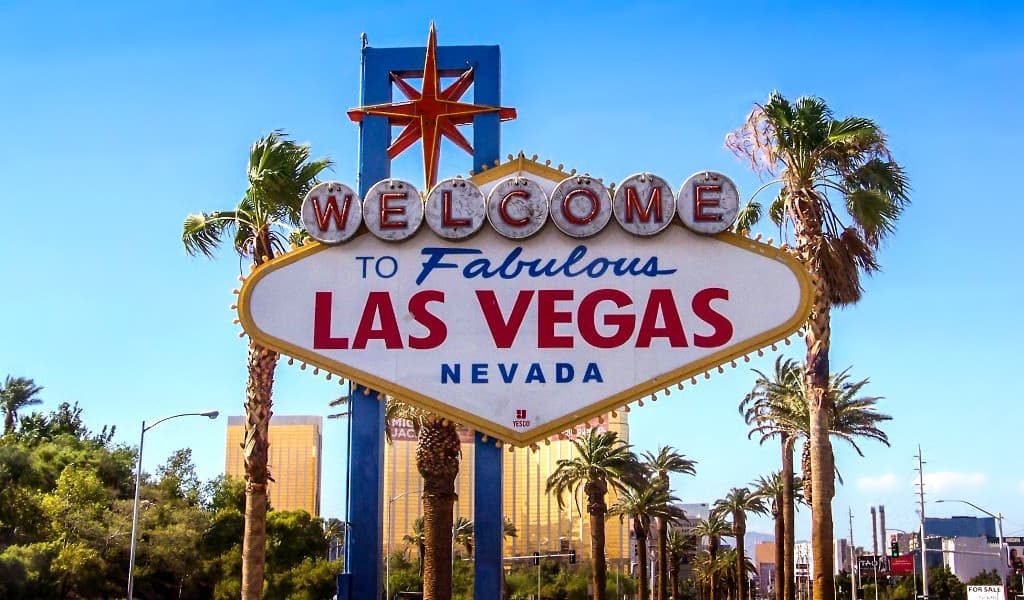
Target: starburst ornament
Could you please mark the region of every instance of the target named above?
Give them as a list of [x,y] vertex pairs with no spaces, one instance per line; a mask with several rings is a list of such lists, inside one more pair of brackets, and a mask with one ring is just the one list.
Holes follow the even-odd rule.
[[489,106],[460,102],[461,97],[466,93],[473,83],[474,72],[472,67],[461,73],[455,81],[442,90],[437,62],[437,47],[435,26],[431,23],[426,51],[421,90],[416,90],[403,76],[391,72],[392,81],[405,97],[406,101],[364,106],[347,111],[352,122],[361,123],[366,116],[382,116],[388,119],[390,125],[404,128],[391,144],[387,152],[389,159],[394,159],[417,141],[422,140],[424,180],[428,190],[436,184],[441,138],[445,137],[472,156],[474,148],[456,127],[472,123],[476,115],[495,113],[504,121],[516,118],[515,108]]

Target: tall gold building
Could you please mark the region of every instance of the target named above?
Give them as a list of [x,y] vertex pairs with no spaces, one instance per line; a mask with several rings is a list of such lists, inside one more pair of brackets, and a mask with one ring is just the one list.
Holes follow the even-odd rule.
[[[270,472],[273,479],[268,486],[268,494],[271,507],[275,510],[305,510],[315,517],[320,515],[321,458],[322,438],[322,416],[278,416],[272,418],[268,434],[270,446],[268,459]],[[242,443],[244,426],[243,417],[231,415],[228,419],[226,450],[225,474],[233,477],[244,478]]]
[[[538,551],[545,553],[564,552],[573,548],[582,559],[590,557],[590,528],[585,499],[564,497],[564,507],[560,510],[557,498],[545,493],[546,479],[555,470],[558,459],[569,459],[577,454],[571,440],[553,437],[535,452],[527,448],[517,448],[512,452],[503,452],[503,513],[515,526],[518,532],[517,537],[505,540],[504,556],[523,556]],[[416,436],[411,424],[399,422],[391,426],[392,442],[385,448],[384,494],[384,548],[387,553],[407,548],[402,538],[411,531],[415,519],[423,514],[420,496],[422,481],[415,464]],[[462,444],[462,460],[456,486],[458,497],[455,514],[472,520],[474,468],[474,445],[470,429],[460,429]],[[611,564],[628,564],[630,553],[629,523],[612,516],[606,523],[606,555]],[[618,412],[616,417],[606,416],[599,428],[617,432],[620,438],[628,442],[628,421],[625,412]],[[609,493],[609,506],[615,501],[613,494]]]

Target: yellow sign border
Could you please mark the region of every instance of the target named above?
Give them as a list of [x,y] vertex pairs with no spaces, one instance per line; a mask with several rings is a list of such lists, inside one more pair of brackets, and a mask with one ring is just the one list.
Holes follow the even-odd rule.
[[[593,419],[674,384],[696,376],[788,337],[801,328],[810,314],[812,302],[812,286],[806,271],[795,257],[770,245],[725,231],[716,235],[715,239],[785,264],[796,277],[800,288],[800,301],[792,317],[779,326],[736,346],[729,347],[698,361],[686,364],[659,377],[643,382],[582,409],[527,432],[517,432],[361,370],[328,358],[265,333],[255,323],[248,309],[250,298],[256,283],[274,271],[332,247],[314,241],[261,265],[242,283],[237,306],[239,319],[244,330],[255,342],[265,347],[351,380],[355,384],[390,394],[400,399],[474,428],[483,434],[521,446],[526,446],[562,432],[579,423]],[[563,172],[526,159],[521,154],[516,159],[476,176],[485,182],[518,171],[527,171],[542,177],[569,176]],[[680,223],[673,222],[673,226],[683,227]]]

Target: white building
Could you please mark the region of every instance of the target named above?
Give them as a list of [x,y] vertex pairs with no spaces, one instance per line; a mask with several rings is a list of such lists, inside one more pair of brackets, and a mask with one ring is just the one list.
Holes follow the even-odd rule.
[[983,571],[995,570],[1000,576],[1005,578],[1007,567],[1001,557],[998,544],[990,544],[985,536],[976,537],[955,537],[942,539],[943,564],[962,582],[966,582]]

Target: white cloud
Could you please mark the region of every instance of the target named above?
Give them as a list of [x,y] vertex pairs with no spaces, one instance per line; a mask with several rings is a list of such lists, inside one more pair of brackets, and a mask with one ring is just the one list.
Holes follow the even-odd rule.
[[987,481],[987,476],[981,472],[972,472],[940,471],[938,472],[926,472],[924,478],[926,493],[938,493],[953,490],[968,488],[976,488],[984,485]]
[[868,476],[858,478],[856,484],[859,489],[878,492],[892,491],[900,487],[900,480],[894,473],[886,473],[875,477]]

